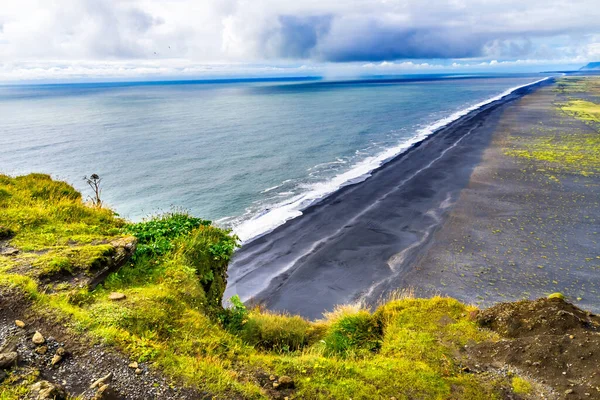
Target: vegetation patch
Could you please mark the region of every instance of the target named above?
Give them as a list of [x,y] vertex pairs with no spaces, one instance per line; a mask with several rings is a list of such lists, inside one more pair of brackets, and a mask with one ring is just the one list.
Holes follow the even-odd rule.
[[[53,182],[46,174],[15,178],[0,176],[1,188],[11,195],[3,197],[0,224],[15,232],[9,243],[20,251],[17,256],[0,255],[0,290],[18,291],[33,302],[33,312],[61,323],[71,332],[114,347],[138,362],[150,363],[177,382],[182,382],[221,398],[295,398],[328,399],[334,398],[379,399],[489,399],[500,398],[500,387],[510,387],[511,382],[500,379],[484,379],[464,371],[456,357],[466,343],[497,340],[497,334],[478,326],[470,316],[476,309],[447,298],[417,299],[409,297],[398,298],[383,305],[373,312],[358,306],[339,308],[318,321],[308,321],[300,317],[247,309],[237,298],[232,299],[232,307],[224,310],[221,305],[228,263],[238,240],[227,231],[184,213],[172,213],[135,224],[125,222],[109,210],[85,204],[78,193],[64,183]],[[107,243],[126,234],[136,236],[141,246],[134,258],[92,291],[85,289],[46,291],[40,283],[39,274],[72,273],[90,269],[110,253]],[[277,385],[286,375],[294,384],[286,389],[265,388],[264,375],[278,376]],[[27,389],[15,380],[7,390],[6,400]],[[24,265],[30,265],[37,274],[18,273]],[[110,294],[118,292],[121,300],[112,300]]]
[[569,115],[573,117],[587,122],[600,123],[600,105],[590,101],[580,100],[573,100],[564,105],[560,106],[560,109]]

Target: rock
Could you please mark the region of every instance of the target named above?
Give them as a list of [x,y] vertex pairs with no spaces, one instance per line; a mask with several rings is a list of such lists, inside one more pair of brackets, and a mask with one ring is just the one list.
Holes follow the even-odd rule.
[[270,375],[269,380],[271,381],[275,381],[276,379],[275,375]]
[[98,389],[94,396],[93,396],[92,400],[101,400],[104,396],[105,392],[108,390],[109,386],[108,384],[102,384]]
[[48,350],[48,347],[46,346],[40,346],[35,349],[35,351],[36,353],[42,355],[46,354]]
[[19,252],[19,250],[15,248],[6,248],[1,251],[0,250],[0,255],[9,256],[14,256],[18,254]]
[[120,269],[123,265],[127,263],[134,253],[137,246],[137,239],[132,236],[124,237],[113,241],[109,243],[114,249],[113,254],[105,263],[93,277],[84,280],[83,285],[87,286],[89,290],[93,290],[101,283],[105,280],[108,275]]
[[62,400],[66,399],[66,392],[60,385],[52,383],[48,381],[43,380],[36,383],[32,385],[30,389],[34,395],[34,399],[39,400]]
[[109,381],[112,377],[112,371],[105,376],[93,382],[89,389],[92,389],[98,387],[99,387]]
[[62,356],[61,356],[57,354],[55,355],[54,355],[51,361],[51,365],[53,366],[57,364],[62,360]]
[[138,363],[135,361],[131,362],[128,366],[130,368],[134,369],[138,369]]
[[20,328],[25,328],[26,324],[23,321],[19,320],[15,320],[15,325]]
[[65,349],[61,347],[60,347],[56,350],[56,354],[60,356],[64,356],[66,353]]
[[272,384],[274,389],[278,389],[279,387],[279,383],[275,382],[273,382],[273,384]]
[[567,394],[565,395],[572,394],[574,392],[573,389],[567,389],[567,391],[566,389],[564,393]]
[[8,368],[12,366],[17,363],[18,357],[18,353],[14,351],[10,352],[0,354],[0,369],[3,369]]
[[126,295],[122,293],[117,292],[113,292],[109,294],[109,299],[114,301],[118,301],[122,300],[126,298]]
[[294,388],[294,381],[288,376],[281,376],[278,381],[280,390],[281,389],[290,389]]
[[40,345],[45,343],[45,339],[42,334],[38,331],[37,330],[33,336],[32,341],[32,342],[37,345]]
[[142,372],[142,369],[138,368],[135,370],[135,374],[139,375],[142,374],[143,370]]

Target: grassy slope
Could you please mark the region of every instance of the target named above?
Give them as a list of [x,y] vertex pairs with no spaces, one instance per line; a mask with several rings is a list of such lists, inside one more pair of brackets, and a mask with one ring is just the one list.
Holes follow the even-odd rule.
[[[325,316],[322,321],[308,322],[299,317],[273,314],[256,310],[248,311],[241,305],[227,311],[219,308],[228,258],[233,249],[233,240],[225,231],[185,215],[170,215],[143,224],[129,225],[106,209],[94,209],[82,203],[81,196],[65,183],[53,181],[47,176],[38,174],[14,178],[0,175],[0,226],[13,232],[9,244],[20,249],[18,256],[0,256],[0,288],[17,287],[33,302],[34,312],[59,320],[74,332],[116,347],[133,358],[152,363],[171,377],[215,394],[219,398],[265,398],[271,395],[261,387],[260,375],[291,375],[297,386],[292,398],[398,398],[465,399],[494,398],[496,381],[480,382],[475,375],[462,373],[454,355],[469,341],[496,340],[494,333],[479,329],[468,317],[474,309],[449,298],[420,299],[400,298],[389,302],[372,313],[357,307],[345,307]],[[134,261],[125,266],[92,292],[66,285],[47,293],[39,279],[40,272],[52,267],[68,274],[89,264],[104,251],[106,241],[133,233],[140,238],[140,245]],[[10,385],[10,379],[0,385],[1,399],[18,398],[27,388]],[[108,294],[114,291],[123,292],[128,298],[119,302],[108,300]]]

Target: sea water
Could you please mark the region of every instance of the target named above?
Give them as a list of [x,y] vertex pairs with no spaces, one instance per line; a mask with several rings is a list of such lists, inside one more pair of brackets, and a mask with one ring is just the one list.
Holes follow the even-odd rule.
[[303,209],[345,185],[363,180],[376,168],[447,123],[491,100],[502,96],[515,88],[542,79],[541,75],[476,76],[434,75],[375,78],[345,81],[305,80],[154,82],[0,86],[0,173],[15,175],[41,171],[71,183],[86,195],[90,194],[82,177],[95,173],[102,177],[103,200],[122,216],[135,220],[180,208],[234,230],[244,241],[252,239],[301,214]]

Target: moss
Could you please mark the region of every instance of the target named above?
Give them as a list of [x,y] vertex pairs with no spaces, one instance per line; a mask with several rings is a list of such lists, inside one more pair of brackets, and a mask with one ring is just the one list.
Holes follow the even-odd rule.
[[562,293],[558,292],[554,293],[553,293],[548,296],[548,299],[565,299],[565,297]]
[[0,400],[14,400],[27,398],[30,393],[30,387],[36,380],[39,376],[39,371],[28,368],[19,368],[8,373],[7,377],[0,383]]
[[526,380],[522,378],[517,376],[512,379],[512,386],[514,393],[518,394],[527,395],[532,393],[532,385]]
[[584,121],[600,123],[600,105],[589,101],[581,100],[573,100],[561,106],[560,109],[565,112],[569,115],[573,117]]

